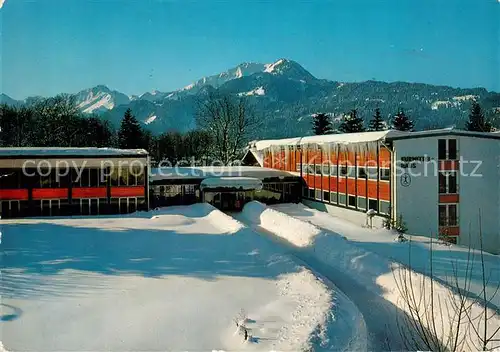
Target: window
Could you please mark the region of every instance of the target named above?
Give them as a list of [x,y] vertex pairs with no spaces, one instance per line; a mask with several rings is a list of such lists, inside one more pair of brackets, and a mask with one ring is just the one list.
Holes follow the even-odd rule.
[[338,170],[336,165],[332,165],[331,167],[330,165],[330,175],[333,176],[337,176],[337,174]]
[[310,188],[309,191],[309,198],[313,199],[315,194],[315,190]]
[[358,170],[358,178],[366,179],[367,177],[367,173],[365,168],[363,167],[359,167]]
[[389,181],[390,179],[390,169],[386,168],[382,168],[384,169],[380,169],[380,180],[383,181]]
[[389,214],[390,212],[390,202],[384,201],[380,201],[379,206],[380,204],[379,212],[383,214]]
[[349,201],[349,206],[352,207],[356,207],[356,197],[351,195],[350,194],[348,199]]
[[455,139],[439,139],[438,142],[438,159],[441,160],[456,160],[458,155],[457,140]]
[[446,193],[454,194],[457,193],[458,189],[457,184],[457,176],[455,172],[440,172],[439,175],[439,193],[443,194]]
[[457,158],[457,143],[456,139],[449,139],[448,142],[448,159],[451,160],[456,160]]
[[340,194],[338,195],[339,199],[339,203],[340,205],[344,205],[345,207],[347,199],[347,198],[345,194]]
[[439,205],[439,226],[457,226],[458,224],[458,218],[457,205],[455,204],[443,204]]
[[368,179],[377,180],[378,176],[378,169],[375,167],[369,167],[365,169],[365,171],[367,174]]
[[366,198],[362,197],[358,197],[358,208],[366,210],[366,204],[367,206]]
[[439,205],[439,226],[446,226],[447,222],[447,206],[445,205]]
[[448,174],[448,193],[452,193],[453,194],[457,193],[457,177],[455,172],[453,173]]
[[445,139],[439,139],[438,142],[438,159],[441,160],[445,160],[446,158],[446,145],[447,143]]
[[338,197],[337,193],[333,192],[331,192],[330,195],[330,202],[333,203],[337,203],[338,201]]
[[315,165],[315,174],[317,175],[321,175],[322,173],[322,165]]
[[326,176],[329,175],[330,169],[329,163],[328,165],[327,163],[322,165],[322,174]]
[[448,206],[448,222],[449,226],[455,226],[458,224],[457,211],[457,205],[455,204],[451,204],[449,205]]
[[300,163],[296,163],[296,172],[300,172],[301,170],[301,164]]
[[374,209],[372,210],[378,211],[378,204],[377,200],[373,199],[369,199],[368,204],[369,209]]
[[322,192],[321,190],[316,189],[315,192],[315,198],[319,200],[321,200]]
[[340,169],[340,176],[344,177],[348,175],[348,170],[347,166],[341,166]]
[[330,202],[330,193],[328,191],[324,191],[323,194],[323,200],[327,202]]
[[357,177],[356,176],[356,168],[351,166],[349,166],[348,169],[348,175],[346,176],[353,178]]

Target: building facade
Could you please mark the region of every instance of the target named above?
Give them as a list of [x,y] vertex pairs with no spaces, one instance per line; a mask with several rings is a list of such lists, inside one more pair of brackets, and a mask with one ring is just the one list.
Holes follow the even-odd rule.
[[292,172],[300,176],[304,185],[302,192],[303,199],[356,212],[365,212],[372,208],[378,215],[394,219],[403,219],[411,234],[439,237],[447,241],[475,248],[483,248],[494,253],[500,253],[500,135],[493,133],[477,133],[446,129],[421,132],[409,132],[389,131],[331,135],[252,142],[245,158],[266,167]]
[[151,207],[194,204],[200,202],[207,202],[224,211],[240,211],[244,204],[252,200],[257,200],[267,204],[274,204],[300,201],[301,180],[297,175],[279,170],[267,168],[248,166],[222,167],[207,167],[184,167],[153,169],[150,176]]
[[148,153],[143,150],[125,150],[102,148],[0,148],[0,211],[2,218],[37,216],[90,215],[129,213],[138,210],[148,209]]

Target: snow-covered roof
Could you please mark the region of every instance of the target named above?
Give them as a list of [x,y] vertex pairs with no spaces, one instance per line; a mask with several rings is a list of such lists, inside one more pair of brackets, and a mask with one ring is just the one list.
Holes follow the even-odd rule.
[[261,190],[263,186],[262,182],[259,178],[245,177],[215,177],[209,178],[203,180],[200,185],[201,190],[222,188],[244,190]]
[[211,166],[205,167],[173,167],[152,169],[150,179],[152,181],[182,179],[200,179],[216,177],[251,177],[263,180],[267,178],[275,178],[294,177],[294,174],[284,171],[267,168],[251,166],[225,166],[223,167]]
[[312,136],[291,138],[275,140],[265,140],[252,142],[256,150],[263,150],[273,146],[285,146],[315,144],[337,144],[346,145],[358,143],[366,143],[382,141],[398,136],[406,135],[409,133],[393,130],[389,130],[385,131],[352,133],[334,134]]
[[32,157],[36,156],[45,157],[61,157],[76,156],[80,157],[89,156],[135,156],[140,155],[146,157],[149,153],[143,149],[127,149],[105,148],[96,148],[92,147],[86,148],[70,148],[48,147],[46,148],[28,147],[26,148],[0,148],[0,158],[5,157],[24,157],[28,156]]
[[500,138],[500,133],[496,132],[474,132],[459,130],[451,128],[414,132],[408,132],[392,130],[369,132],[334,134],[301,137],[271,140],[263,140],[250,142],[250,149],[257,151],[261,151],[270,147],[293,146],[312,144],[322,145],[325,144],[331,144],[344,146],[348,148],[350,145],[371,144],[383,141],[387,141],[399,139],[416,138],[449,134],[454,135],[459,135],[483,138]]
[[495,132],[480,132],[461,130],[452,127],[448,128],[438,129],[432,130],[412,132],[406,132],[405,134],[397,136],[393,136],[389,139],[393,140],[404,139],[418,138],[438,136],[449,135],[460,136],[481,138],[492,139],[500,139],[500,134]]

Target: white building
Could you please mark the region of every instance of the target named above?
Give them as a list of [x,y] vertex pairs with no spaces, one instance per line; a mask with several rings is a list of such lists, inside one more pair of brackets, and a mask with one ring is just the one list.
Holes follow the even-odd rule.
[[331,135],[252,142],[244,161],[299,174],[303,180],[302,198],[304,203],[340,216],[363,221],[367,210],[375,209],[380,217],[402,218],[411,234],[438,237],[456,244],[480,248],[480,229],[482,233],[482,248],[493,253],[500,253],[500,134],[470,132],[451,129],[444,129],[420,132],[408,132],[390,131]]

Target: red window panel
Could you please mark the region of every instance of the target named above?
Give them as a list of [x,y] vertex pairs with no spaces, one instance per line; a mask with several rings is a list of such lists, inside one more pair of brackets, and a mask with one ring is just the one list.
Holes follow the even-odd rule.
[[330,187],[330,191],[333,192],[337,192],[337,177],[333,176],[331,176]]
[[337,190],[341,193],[347,193],[347,183],[344,177],[340,177],[339,180],[339,190]]
[[41,188],[37,189],[33,189],[32,194],[32,198],[36,200],[45,199],[64,199],[68,198],[68,189],[66,188]]
[[379,163],[380,167],[384,167],[389,168],[391,163],[391,156],[390,152],[387,148],[383,147],[381,147],[379,153]]
[[441,160],[439,166],[439,170],[442,171],[447,171],[458,170],[459,168],[459,161],[455,160]]
[[380,200],[390,201],[390,194],[391,194],[389,182],[388,184],[387,182],[383,183],[381,182],[379,185],[379,192]]
[[87,188],[73,188],[72,191],[72,198],[106,198],[107,196],[107,190],[105,187],[93,188],[89,187]]
[[371,198],[377,199],[378,195],[377,186],[377,181],[373,180],[368,180],[368,197]]
[[366,182],[368,181],[359,179],[357,181],[357,195],[359,196],[366,197]]
[[129,187],[112,187],[111,190],[111,197],[144,197],[145,195],[145,188],[142,186],[133,186]]
[[26,189],[10,189],[6,190],[0,190],[0,200],[28,200],[28,190]]
[[460,227],[456,226],[442,226],[444,227],[440,227],[439,230],[440,234],[444,235],[453,236],[459,236],[460,234]]
[[439,196],[439,202],[442,203],[458,203],[459,201],[459,195],[457,194],[449,194],[443,195],[443,194]]
[[354,179],[348,178],[347,181],[347,193],[352,195],[356,195],[356,180]]

